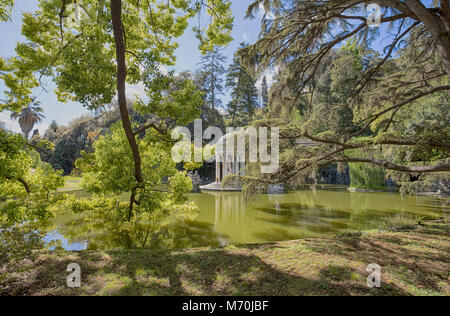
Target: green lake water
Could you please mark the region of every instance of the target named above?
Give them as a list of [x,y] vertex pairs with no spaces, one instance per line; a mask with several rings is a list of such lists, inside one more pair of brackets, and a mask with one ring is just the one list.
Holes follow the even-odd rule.
[[402,196],[397,193],[350,193],[343,187],[326,186],[278,195],[256,195],[253,200],[247,201],[242,193],[212,192],[191,195],[191,200],[198,204],[200,211],[196,219],[187,221],[175,220],[156,236],[152,235],[153,229],[144,223],[125,229],[117,230],[113,227],[109,227],[98,220],[90,222],[72,214],[60,214],[53,221],[52,231],[44,238],[49,249],[84,250],[140,249],[151,248],[178,248],[208,246],[221,246],[229,244],[242,244],[281,241],[313,237],[335,236],[339,234],[382,229],[388,229],[417,223],[418,219],[428,220],[446,217],[450,215],[450,200],[426,196]]

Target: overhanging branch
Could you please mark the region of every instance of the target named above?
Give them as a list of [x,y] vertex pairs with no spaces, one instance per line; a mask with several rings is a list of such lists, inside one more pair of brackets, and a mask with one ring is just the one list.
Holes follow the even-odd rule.
[[450,163],[444,163],[432,165],[420,166],[412,166],[400,165],[389,162],[388,161],[374,158],[350,158],[346,157],[344,158],[334,158],[329,161],[329,163],[335,163],[339,162],[344,163],[367,163],[381,166],[388,170],[411,173],[425,173],[446,172],[450,171]]

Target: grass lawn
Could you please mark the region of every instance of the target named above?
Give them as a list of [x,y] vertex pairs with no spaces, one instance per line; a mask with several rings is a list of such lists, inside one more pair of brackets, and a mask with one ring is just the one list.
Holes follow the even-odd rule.
[[[271,244],[236,246],[219,249],[202,248],[177,251],[136,251],[39,253],[37,260],[22,263],[15,273],[10,274],[0,285],[0,295],[231,295],[439,295],[450,295],[450,227],[448,223],[433,222],[408,231],[367,234],[362,236],[348,236],[329,239],[309,239]],[[372,290],[366,286],[366,279],[369,274],[366,270],[367,264],[376,263],[382,267],[382,288]],[[82,287],[78,289],[66,288],[67,265],[73,262],[81,265]]]
[[80,177],[72,177],[66,176],[68,177],[64,177],[65,183],[64,187],[60,189],[63,191],[76,190],[81,189],[81,182],[82,178]]

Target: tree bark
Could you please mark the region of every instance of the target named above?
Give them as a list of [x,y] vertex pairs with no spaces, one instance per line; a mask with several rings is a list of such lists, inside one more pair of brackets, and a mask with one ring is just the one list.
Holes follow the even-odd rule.
[[[371,2],[384,6],[393,8],[403,13],[407,16],[423,23],[425,26],[431,33],[436,43],[436,46],[441,57],[447,74],[450,78],[450,9],[449,0],[440,0],[440,17],[433,13],[418,0],[408,0],[404,1],[396,0],[372,0]],[[356,0],[351,4],[358,4],[363,3],[363,1]]]
[[31,192],[31,190],[27,182],[21,178],[18,178],[17,181],[21,183],[24,187],[27,193],[30,194]]
[[441,34],[437,40],[437,47],[440,54],[443,60],[444,66],[448,76],[450,79],[450,37],[449,35]]
[[450,35],[446,24],[448,7],[448,3],[445,2],[449,0],[443,0],[440,2],[446,3],[441,5],[444,16],[443,14],[444,21],[437,16],[430,12],[420,1],[416,0],[407,0],[405,3],[417,17],[417,18],[423,22],[426,27],[431,33],[436,43],[437,48],[441,57],[442,57],[443,63],[448,76],[450,79]]
[[15,180],[22,184],[28,195],[29,194],[31,193],[31,190],[28,184],[24,179],[20,178],[15,179],[11,177],[8,176],[4,177],[9,180]]
[[144,182],[143,179],[141,163],[141,158],[138,145],[132,127],[128,112],[126,96],[126,79],[127,73],[126,69],[125,54],[124,29],[122,21],[122,4],[121,0],[111,0],[111,9],[112,23],[116,47],[117,73],[117,83],[118,101],[122,123],[126,135],[132,151],[134,162],[135,174],[135,178],[137,182],[137,187],[142,187]]

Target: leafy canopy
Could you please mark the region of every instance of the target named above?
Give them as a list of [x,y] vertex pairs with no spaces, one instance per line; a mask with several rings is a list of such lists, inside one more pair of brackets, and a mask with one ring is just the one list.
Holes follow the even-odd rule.
[[[28,104],[32,89],[40,85],[45,88],[45,78],[52,78],[57,86],[56,92],[60,101],[75,100],[90,109],[96,109],[111,102],[116,94],[116,85],[115,44],[111,23],[111,10],[108,1],[83,0],[79,24],[66,24],[72,12],[70,3],[64,0],[41,0],[37,12],[24,14],[22,32],[26,39],[24,43],[18,43],[16,48],[17,56],[6,60],[0,60],[0,77],[9,89],[6,93],[7,99],[2,107],[17,111]],[[205,52],[214,45],[223,45],[229,42],[233,19],[229,1],[211,0],[206,1],[182,0],[162,2],[157,0],[141,1],[122,1],[122,20],[125,32],[126,50],[127,80],[129,84],[143,83],[151,96],[159,90],[152,80],[164,77],[164,66],[174,66],[176,59],[175,54],[178,44],[175,39],[183,35],[189,24],[189,19],[198,14],[202,14],[204,8],[212,16],[210,25],[194,29],[200,40],[200,49]]]
[[[94,144],[95,153],[84,153],[82,158],[77,161],[75,166],[83,172],[83,185],[89,193],[93,193],[102,200],[114,201],[113,212],[123,222],[131,219],[129,205],[122,197],[128,195],[135,182],[133,174],[133,157],[124,132],[120,123],[115,123],[109,134],[100,137]],[[185,173],[177,171],[170,157],[171,149],[170,144],[157,141],[157,133],[153,131],[138,141],[141,153],[145,186],[136,190],[135,195],[138,203],[134,210],[136,214],[146,213],[155,218],[162,218],[169,215],[174,215],[180,211],[196,209],[194,205],[188,202],[187,194],[192,190],[192,181]],[[82,202],[74,201],[73,209],[86,210],[91,208],[87,200]],[[168,179],[168,188],[163,183],[163,179]],[[94,203],[98,203],[98,199],[94,199]],[[87,203],[84,206],[77,203]]]
[[60,176],[60,172],[56,171],[48,164],[41,161],[38,153],[34,150],[29,149],[25,147],[26,141],[23,137],[0,129],[0,222],[12,224],[19,224],[25,221],[32,221],[36,219],[45,219],[52,216],[52,209],[61,198],[56,193],[56,189],[63,186],[63,180]]

